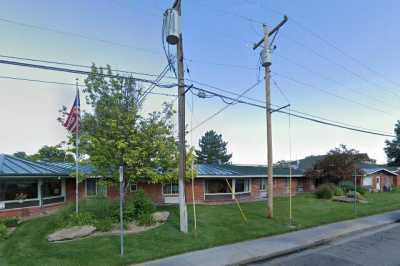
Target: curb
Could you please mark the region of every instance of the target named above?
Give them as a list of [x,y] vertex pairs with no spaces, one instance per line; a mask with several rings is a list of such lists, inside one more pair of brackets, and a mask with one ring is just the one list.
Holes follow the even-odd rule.
[[387,226],[392,224],[399,223],[397,219],[396,221],[389,222],[378,225],[371,226],[371,227],[353,231],[349,233],[345,233],[339,234],[334,236],[321,239],[309,244],[280,251],[276,252],[263,256],[259,256],[244,260],[232,264],[228,264],[225,266],[240,266],[258,262],[271,260],[288,255],[290,255],[314,248],[329,244],[339,239],[346,237],[363,233],[368,231],[377,229],[383,226]]

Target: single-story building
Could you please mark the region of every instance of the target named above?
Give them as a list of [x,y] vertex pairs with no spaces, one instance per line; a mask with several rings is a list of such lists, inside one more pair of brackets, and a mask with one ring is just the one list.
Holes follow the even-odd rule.
[[387,191],[391,190],[391,188],[400,186],[400,173],[398,167],[389,167],[384,165],[368,164],[359,164],[360,169],[362,170],[363,174],[357,177],[357,184],[362,186],[371,191],[377,192],[382,191]]
[[[72,163],[54,163],[31,161],[8,155],[0,154],[0,216],[27,216],[52,210],[66,203],[75,201],[75,179],[72,174],[76,168]],[[237,198],[241,200],[264,200],[267,196],[267,167],[263,166],[239,165],[212,165],[200,164],[196,166],[197,172],[194,184],[194,196],[195,202],[204,204],[231,201]],[[305,178],[302,170],[277,167],[274,171],[274,189],[275,195],[287,195],[289,191],[289,176],[292,175],[292,193],[309,192],[314,190],[313,182]],[[158,204],[178,203],[178,185],[173,183],[163,184],[158,184],[142,181],[137,183],[128,184],[127,193],[134,193],[141,189]],[[88,177],[78,185],[80,198],[102,195],[112,198],[117,198],[119,193],[117,184],[105,186],[101,179],[92,176],[93,170],[92,166],[82,166],[79,171]],[[185,190],[187,203],[193,202],[191,182],[187,182]]]
[[[75,165],[70,163],[39,162],[27,160],[8,155],[0,154],[0,216],[28,216],[53,210],[66,203],[75,201],[75,179],[73,174],[75,170]],[[237,199],[244,201],[267,200],[267,167],[254,165],[238,165],[198,164],[196,168],[196,174],[194,184],[194,199],[196,203],[203,204],[227,202]],[[306,177],[304,169],[297,166],[287,167],[280,166],[274,167],[274,195],[279,196],[289,195],[289,178],[292,177],[292,194],[304,192],[311,192],[315,190],[314,180]],[[372,191],[384,191],[394,186],[400,186],[400,171],[396,168],[373,164],[363,164],[359,166],[364,171],[362,175],[357,176],[357,182],[359,186],[363,186]],[[119,197],[119,188],[118,184],[105,185],[100,178],[94,176],[94,168],[89,165],[82,165],[79,170],[86,178],[79,183],[79,198],[83,198],[102,195],[114,199]],[[134,193],[141,188],[156,204],[173,204],[178,202],[178,185],[174,183],[160,184],[143,181],[127,184],[127,194]],[[187,203],[193,203],[192,182],[187,182],[185,188]]]

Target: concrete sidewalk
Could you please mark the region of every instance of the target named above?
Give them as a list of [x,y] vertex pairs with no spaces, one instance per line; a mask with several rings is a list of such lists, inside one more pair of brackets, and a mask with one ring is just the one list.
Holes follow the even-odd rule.
[[400,220],[400,211],[395,211],[382,214],[376,215],[320,226],[279,235],[231,244],[203,250],[186,253],[154,261],[147,262],[139,265],[155,265],[171,266],[208,265],[206,266],[219,265],[239,265],[288,254],[326,243],[340,237],[353,233],[387,225],[396,222]]

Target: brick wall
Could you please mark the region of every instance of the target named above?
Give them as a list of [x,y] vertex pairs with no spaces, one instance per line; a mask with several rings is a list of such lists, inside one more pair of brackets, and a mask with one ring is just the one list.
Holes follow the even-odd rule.
[[[194,184],[194,192],[195,196],[194,198],[196,203],[204,201],[204,190],[205,186],[204,183],[204,179],[195,179]],[[185,186],[186,196],[186,200],[188,203],[192,203],[193,202],[192,195],[192,184],[190,181],[188,184],[187,182]]]
[[64,203],[58,203],[60,204],[55,204],[50,206],[42,207],[30,207],[17,209],[5,210],[1,210],[0,213],[0,218],[11,217],[25,217],[36,216],[51,213],[64,206]]
[[[68,178],[65,183],[66,183],[65,187],[66,191],[66,200],[70,202],[75,202],[75,179],[73,178]],[[83,181],[79,183],[79,199],[83,199],[86,196],[85,191],[85,185],[86,185],[85,181]]]

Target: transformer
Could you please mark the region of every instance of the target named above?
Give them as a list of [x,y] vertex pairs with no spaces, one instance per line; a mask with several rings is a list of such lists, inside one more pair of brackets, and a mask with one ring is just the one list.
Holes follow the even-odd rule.
[[261,63],[263,67],[271,66],[272,62],[272,52],[270,47],[266,48],[264,47],[261,51],[260,53]]
[[178,15],[178,11],[175,9],[168,9],[166,12],[165,20],[165,24],[166,40],[170,45],[175,45],[178,43],[180,36],[180,16]]

